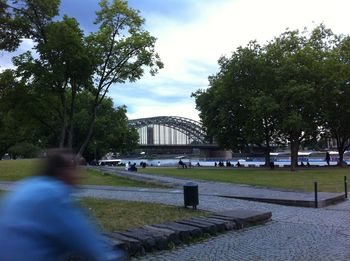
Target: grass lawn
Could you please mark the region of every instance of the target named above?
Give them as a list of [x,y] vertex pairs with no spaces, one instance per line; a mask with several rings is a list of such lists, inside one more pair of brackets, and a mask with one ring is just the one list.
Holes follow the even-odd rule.
[[109,200],[105,200],[90,198],[84,198],[82,201],[83,206],[87,207],[93,218],[94,216],[106,231],[124,230],[129,228],[138,227],[148,224],[165,223],[165,222],[189,218],[193,216],[205,216],[209,214],[208,212],[193,210],[189,208],[177,207],[151,203],[125,201]]
[[[189,218],[195,216],[205,216],[209,215],[209,212],[194,210],[187,208],[170,206],[158,204],[150,203],[137,202],[114,200],[109,200],[89,198],[81,198],[79,201],[92,217],[97,220],[98,224],[106,231],[119,231],[142,226],[148,224],[164,223],[166,222]],[[7,192],[0,190],[0,198]]]
[[340,168],[332,167],[330,168],[316,168],[299,170],[294,173],[287,169],[278,169],[272,170],[255,168],[253,169],[243,168],[239,169],[213,168],[195,168],[189,169],[167,168],[152,168],[140,169],[140,172],[151,174],[184,178],[232,183],[239,184],[244,184],[274,188],[278,188],[309,191],[313,191],[313,182],[317,180],[319,191],[336,192],[344,192],[344,184],[343,182],[344,176],[347,176],[350,184],[350,168]]
[[[0,181],[16,181],[28,177],[37,173],[39,169],[40,165],[38,160],[0,160]],[[144,182],[139,181],[135,181],[127,178],[115,176],[113,175],[103,174],[99,172],[91,170],[83,170],[85,173],[84,177],[81,182],[82,184],[89,185],[100,185],[117,186],[140,187],[164,187],[164,186],[152,184]]]

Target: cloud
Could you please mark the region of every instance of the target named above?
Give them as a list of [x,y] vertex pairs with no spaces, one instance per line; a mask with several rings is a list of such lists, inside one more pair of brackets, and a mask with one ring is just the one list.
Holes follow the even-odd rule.
[[[178,18],[173,15],[164,16],[161,12],[145,13],[149,31],[158,38],[156,48],[166,67],[155,77],[147,76],[130,87],[134,89],[147,89],[150,94],[144,96],[141,102],[136,98],[119,97],[119,101],[133,107],[132,113],[127,114],[132,118],[150,116],[167,113],[180,116],[189,115],[194,119],[198,119],[198,113],[195,109],[194,99],[190,98],[190,94],[198,89],[205,89],[208,85],[207,77],[217,72],[218,68],[217,61],[221,55],[229,56],[240,45],[245,45],[251,40],[256,40],[262,44],[285,31],[287,27],[294,29],[302,29],[306,26],[311,28],[323,22],[337,33],[349,33],[349,18],[347,11],[350,4],[344,0],[327,1],[323,0],[319,1],[313,0],[305,1],[297,0],[293,1],[279,0],[228,0],[206,1],[187,0],[187,7],[190,12],[184,13]],[[155,101],[159,101],[159,97],[168,97],[168,103],[162,103],[155,105]],[[181,104],[172,101],[171,96],[181,98]],[[190,14],[190,19],[183,16],[184,14]],[[174,14],[179,11],[175,5]]]
[[[262,44],[285,31],[287,27],[294,29],[312,28],[322,22],[336,33],[350,34],[350,17],[348,13],[350,2],[346,0],[293,0],[200,0],[129,0],[130,7],[140,10],[142,16],[146,18],[146,29],[157,38],[156,49],[164,63],[165,67],[154,77],[147,74],[139,81],[121,86],[113,86],[109,93],[116,105],[124,104],[129,108],[128,113],[129,118],[148,117],[162,115],[184,116],[198,120],[199,118],[194,99],[190,97],[191,93],[208,87],[208,76],[216,73],[218,69],[217,61],[221,55],[229,56],[240,45],[244,46],[251,40],[256,40]],[[76,17],[86,32],[94,30],[92,23],[95,17],[94,13],[98,7],[97,0],[62,0],[62,10],[69,15]],[[0,65],[4,68],[11,66],[10,56],[2,55]]]

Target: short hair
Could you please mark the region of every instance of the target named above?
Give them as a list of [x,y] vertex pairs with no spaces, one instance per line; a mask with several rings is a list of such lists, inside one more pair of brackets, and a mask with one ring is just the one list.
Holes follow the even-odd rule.
[[71,149],[63,148],[54,148],[56,149],[51,149],[47,150],[46,156],[44,160],[42,175],[47,176],[51,176],[56,177],[60,175],[62,171],[63,170],[72,167],[76,167],[76,162],[75,157],[72,150]]

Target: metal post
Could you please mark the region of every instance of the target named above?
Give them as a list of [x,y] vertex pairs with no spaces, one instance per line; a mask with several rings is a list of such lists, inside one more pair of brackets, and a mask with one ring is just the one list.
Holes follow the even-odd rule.
[[348,198],[347,183],[347,176],[344,176],[344,184],[345,198]]
[[318,200],[317,187],[317,183],[315,180],[314,184],[314,188],[315,200],[315,208],[318,208]]

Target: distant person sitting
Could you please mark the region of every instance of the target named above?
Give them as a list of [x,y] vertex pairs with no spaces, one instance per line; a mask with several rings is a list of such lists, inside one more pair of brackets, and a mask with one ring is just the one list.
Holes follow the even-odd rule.
[[125,170],[128,171],[131,165],[131,164],[130,160],[129,162],[125,164]]
[[310,164],[308,158],[307,161],[306,166],[309,167],[310,167]]
[[236,165],[237,167],[241,167],[241,165],[239,161],[237,161]]
[[327,150],[325,160],[328,166],[330,166],[330,154]]
[[136,163],[135,163],[131,165],[128,170],[129,171],[137,172],[137,170]]
[[0,207],[0,260],[20,261],[25,260],[70,260],[71,256],[79,257],[79,260],[120,260],[123,256],[123,252],[117,249],[113,250],[105,241],[84,213],[76,204],[71,194],[82,176],[75,160],[75,156],[69,150],[57,149],[48,151],[44,166],[39,176],[28,178],[17,183],[12,191],[3,197]]
[[180,159],[178,163],[178,167],[187,168],[187,165]]

